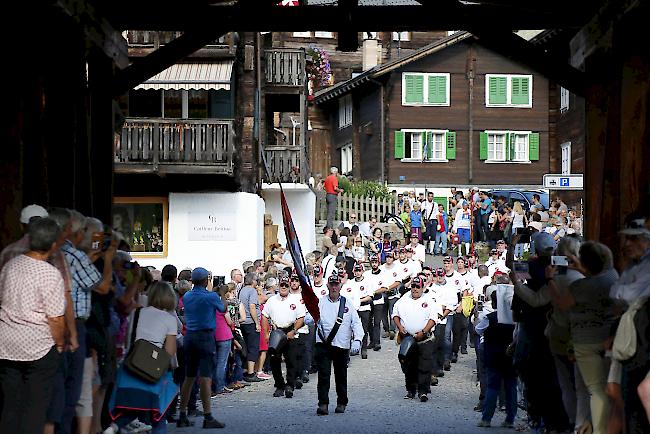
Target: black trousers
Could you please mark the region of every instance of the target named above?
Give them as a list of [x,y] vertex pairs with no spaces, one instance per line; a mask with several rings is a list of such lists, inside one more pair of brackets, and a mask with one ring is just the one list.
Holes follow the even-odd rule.
[[301,379],[303,371],[306,364],[306,360],[307,356],[306,353],[307,349],[306,348],[309,343],[310,334],[301,334],[300,333],[296,339],[298,348],[297,347],[296,360],[296,375]]
[[348,405],[347,386],[347,365],[349,350],[317,342],[315,354],[318,366],[318,383],[317,387],[318,393],[318,405],[329,405],[329,395],[331,371],[333,364],[334,370],[335,384],[337,396],[337,405]]
[[374,304],[372,310],[372,320],[373,322],[371,332],[371,347],[373,347],[381,345],[380,333],[381,331],[381,322],[386,315],[384,311],[386,308],[386,304]]
[[405,375],[405,383],[407,391],[420,394],[426,394],[430,393],[431,376],[433,365],[433,340],[428,342],[416,345],[416,349],[412,350],[402,364],[402,369]]
[[46,413],[52,394],[54,377],[57,372],[62,361],[62,356],[53,346],[48,353],[40,359],[33,361],[18,361],[0,360],[0,390],[4,398],[2,413],[0,420],[0,433],[37,434],[42,434],[46,419]]
[[316,335],[315,326],[312,324],[308,326],[309,330],[309,334],[305,336],[304,341],[305,348],[304,349],[304,354],[302,368],[302,373],[299,369],[298,375],[302,375],[304,373],[309,373],[312,366],[314,366],[313,356],[315,341],[315,333]]
[[391,319],[393,308],[395,304],[400,298],[394,298],[390,299],[385,296],[385,317],[383,320],[385,321],[384,328],[385,332],[391,331],[395,332],[396,328],[395,324]]
[[[298,338],[293,338],[295,339],[288,340],[280,352],[274,352],[271,354],[270,361],[275,387],[282,389],[286,386],[295,387],[295,382],[297,375],[299,375],[298,357],[299,345]],[[283,378],[281,365],[283,356],[286,364],[286,380]]]
[[371,328],[371,313],[370,309],[369,311],[360,311],[358,312],[362,325],[364,331],[364,335],[362,341],[362,349],[368,349],[368,338],[370,334]]
[[458,354],[460,348],[467,349],[467,342],[468,326],[469,318],[461,313],[454,314],[453,330],[452,353]]
[[436,324],[434,331],[434,340],[432,353],[433,355],[433,372],[437,372],[443,370],[445,355],[445,332],[446,324]]

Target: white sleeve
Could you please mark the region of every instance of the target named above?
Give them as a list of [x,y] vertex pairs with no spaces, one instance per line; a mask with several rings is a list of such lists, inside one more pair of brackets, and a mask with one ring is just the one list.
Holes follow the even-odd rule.
[[404,299],[399,299],[395,304],[393,307],[393,311],[391,317],[391,319],[397,317],[395,316],[399,316],[401,317],[399,312],[399,308],[401,304],[400,302]]
[[306,308],[304,303],[299,303],[297,304],[296,313],[296,317],[297,319],[302,318],[306,316]]

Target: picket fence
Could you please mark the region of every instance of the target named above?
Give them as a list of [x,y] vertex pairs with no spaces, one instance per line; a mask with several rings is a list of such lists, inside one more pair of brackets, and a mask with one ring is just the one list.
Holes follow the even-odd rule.
[[[340,221],[349,221],[349,217],[350,213],[356,213],[358,222],[367,222],[372,217],[376,217],[379,222],[388,213],[395,213],[397,206],[397,200],[372,198],[355,196],[347,194],[340,194],[337,198],[337,207],[335,220]],[[327,220],[327,205],[324,193],[317,196],[316,217],[317,220]]]

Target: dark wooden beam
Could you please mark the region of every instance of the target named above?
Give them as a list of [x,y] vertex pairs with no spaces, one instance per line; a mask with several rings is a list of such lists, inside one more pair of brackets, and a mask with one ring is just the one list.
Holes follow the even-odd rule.
[[481,44],[500,54],[524,64],[534,69],[553,81],[559,84],[577,95],[584,96],[591,80],[587,74],[569,65],[566,56],[557,55],[531,43],[509,31],[497,31],[480,29],[469,30],[477,37]]
[[589,13],[573,7],[570,3],[561,11],[534,10],[476,5],[459,7],[455,4],[448,3],[423,6],[357,6],[346,11],[334,6],[279,7],[262,4],[244,7],[240,4],[233,6],[194,5],[180,9],[175,5],[166,7],[164,2],[140,2],[136,4],[126,0],[116,0],[110,4],[114,11],[110,21],[123,30],[164,30],[191,31],[208,27],[227,26],[227,31],[311,31],[316,28],[323,30],[338,31],[342,22],[347,22],[352,30],[361,31],[371,22],[375,29],[396,31],[419,30],[457,30],[480,26],[512,30],[550,28],[580,28],[587,20]]

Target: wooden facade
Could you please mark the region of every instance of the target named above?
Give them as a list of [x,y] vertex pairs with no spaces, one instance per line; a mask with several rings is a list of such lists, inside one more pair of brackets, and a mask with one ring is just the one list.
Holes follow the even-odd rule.
[[[414,61],[408,61],[384,74],[380,68],[374,75],[374,80],[368,81],[350,91],[354,100],[353,125],[345,130],[336,129],[339,96],[323,103],[332,117],[332,153],[334,162],[341,162],[336,150],[347,143],[354,143],[355,157],[353,164],[355,177],[363,179],[382,180],[382,154],[385,172],[383,179],[390,184],[425,185],[520,185],[539,186],[542,182],[542,175],[549,172],[549,84],[546,78],[529,68],[508,59],[484,47],[473,38],[469,38]],[[455,159],[437,162],[407,161],[395,157],[395,131],[408,130],[447,130],[455,133]],[[525,131],[539,134],[539,158],[525,163],[504,162],[492,163],[480,159],[480,133],[487,130],[510,131]],[[409,106],[403,104],[403,73],[449,73],[449,106]],[[532,76],[532,107],[486,107],[486,74],[516,74]]]

